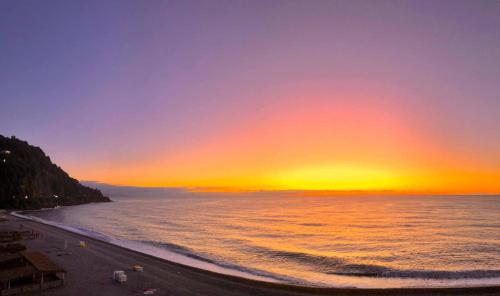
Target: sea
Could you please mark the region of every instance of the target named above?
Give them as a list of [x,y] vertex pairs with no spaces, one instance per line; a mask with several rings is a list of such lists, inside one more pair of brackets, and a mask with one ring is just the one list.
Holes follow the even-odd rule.
[[500,285],[500,196],[373,196],[345,196],[299,192],[209,193],[162,189],[132,189],[108,193],[114,202],[82,205],[19,213],[32,219],[175,262],[213,271],[258,280],[308,286],[327,287],[389,288],[400,287],[455,287]]

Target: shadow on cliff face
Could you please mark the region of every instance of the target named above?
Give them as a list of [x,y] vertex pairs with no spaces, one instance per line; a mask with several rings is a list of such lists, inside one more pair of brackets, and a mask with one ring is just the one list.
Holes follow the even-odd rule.
[[98,190],[80,184],[76,179],[72,178],[63,170],[51,161],[49,157],[38,147],[32,146],[25,142],[14,137],[8,138],[0,135],[0,207],[11,209],[34,209],[81,204],[92,202],[107,202],[111,201]]

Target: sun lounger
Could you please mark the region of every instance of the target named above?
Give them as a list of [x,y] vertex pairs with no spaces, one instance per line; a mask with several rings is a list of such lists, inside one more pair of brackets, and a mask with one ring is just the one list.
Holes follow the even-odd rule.
[[133,270],[139,272],[143,272],[143,270],[144,270],[142,266],[138,265],[134,265],[132,268]]
[[34,239],[38,237],[39,235],[33,231],[25,230],[27,231],[4,231],[0,232],[0,243],[5,243],[23,240]]
[[151,295],[155,294],[158,290],[159,289],[153,289],[152,288],[144,290],[143,295]]
[[0,254],[5,253],[14,253],[26,250],[26,248],[23,244],[15,243],[9,243],[5,245],[0,245]]

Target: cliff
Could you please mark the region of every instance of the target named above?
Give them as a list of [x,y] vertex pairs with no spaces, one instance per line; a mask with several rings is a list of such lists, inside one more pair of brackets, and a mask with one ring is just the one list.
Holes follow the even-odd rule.
[[73,205],[94,202],[109,202],[109,198],[104,196],[99,190],[90,188],[82,185],[75,179],[71,177],[57,165],[53,164],[49,157],[38,147],[32,146],[25,142],[14,137],[8,138],[0,135],[0,208],[9,209],[35,209],[66,205]]

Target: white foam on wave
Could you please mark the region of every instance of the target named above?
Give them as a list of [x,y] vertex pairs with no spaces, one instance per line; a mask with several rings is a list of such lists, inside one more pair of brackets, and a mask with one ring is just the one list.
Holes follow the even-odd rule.
[[12,212],[11,215],[21,218],[63,229],[70,232],[75,233],[128,249],[180,264],[197,268],[217,273],[266,282],[279,283],[283,283],[283,281],[270,277],[262,276],[234,269],[227,268],[216,264],[199,260],[161,248],[143,243],[120,239],[87,229],[84,228],[74,227],[47,220],[33,216],[20,214],[19,212]]
[[[344,287],[367,288],[454,288],[477,287],[500,286],[500,278],[496,277],[497,278],[463,279],[436,279],[414,278],[383,277],[355,276],[332,275],[329,280],[330,284],[326,286],[335,287]],[[336,283],[333,285],[330,283],[332,282]]]

